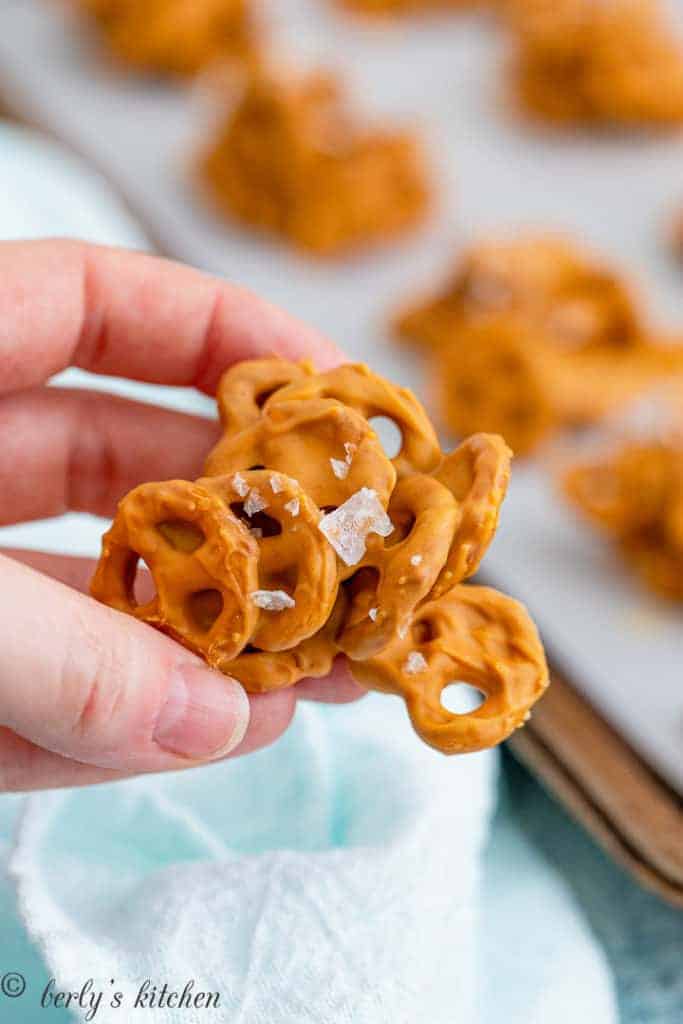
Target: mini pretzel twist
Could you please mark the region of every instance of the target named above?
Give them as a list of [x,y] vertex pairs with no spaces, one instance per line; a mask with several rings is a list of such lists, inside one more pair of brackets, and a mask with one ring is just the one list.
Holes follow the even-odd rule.
[[[449,455],[443,455],[425,412],[411,393],[388,383],[362,366],[345,366],[317,375],[310,366],[273,359],[242,363],[226,373],[219,386],[218,399],[224,435],[206,460],[205,475],[193,484],[182,481],[142,485],[124,498],[108,534],[92,588],[94,596],[175,636],[218,669],[240,680],[250,692],[264,692],[328,674],[339,653],[349,657],[353,674],[363,685],[403,696],[415,729],[427,742],[450,754],[496,744],[520,724],[547,683],[547,670],[535,628],[522,607],[494,591],[462,584],[475,572],[493,536],[508,482],[510,451],[496,435],[475,434]],[[482,710],[456,717],[441,705],[441,691],[452,681],[472,682],[488,696]],[[402,433],[401,449],[390,460],[368,420],[380,416],[392,420]],[[158,595],[145,605],[136,603],[133,580],[140,557],[148,564]]]
[[[91,585],[92,595],[111,606],[167,631],[212,664],[234,657],[250,639],[258,618],[258,610],[247,596],[258,588],[258,546],[256,540],[219,498],[197,483],[172,481],[144,484],[131,491],[120,503],[114,524],[104,537],[100,561]],[[145,604],[137,604],[133,586],[140,558],[147,564],[156,587],[156,595]]]
[[[494,745],[524,723],[531,707],[547,686],[547,670],[542,645],[524,607],[510,598],[489,588],[473,586],[458,586],[437,600],[424,604],[415,616],[410,631],[373,659],[352,664],[352,672],[364,686],[404,697],[414,729],[429,744],[446,753],[481,750]],[[455,681],[473,684],[486,696],[483,705],[468,714],[453,714],[441,704],[441,695],[446,686]]]
[[321,629],[329,616],[336,597],[338,582],[336,559],[333,551],[317,527],[322,513],[296,481],[280,473],[258,470],[236,475],[202,479],[198,483],[214,494],[237,515],[248,523],[258,546],[258,586],[253,589],[266,595],[281,592],[293,602],[276,611],[264,608],[249,641],[263,651],[274,652],[291,649]]
[[329,508],[341,505],[367,481],[371,481],[385,508],[395,483],[396,472],[385,454],[374,431],[360,414],[338,401],[318,398],[305,401],[267,401],[260,418],[238,433],[227,433],[210,454],[204,472],[209,476],[232,473],[262,466],[290,475],[297,480],[320,508]]

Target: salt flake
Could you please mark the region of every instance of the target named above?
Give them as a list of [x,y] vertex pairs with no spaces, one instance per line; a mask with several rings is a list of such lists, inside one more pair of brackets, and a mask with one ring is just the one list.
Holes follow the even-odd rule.
[[283,506],[293,517],[297,517],[300,512],[300,501],[298,498],[293,498]]
[[340,460],[334,458],[330,458],[330,462],[334,475],[339,479],[344,479],[348,476],[349,468],[349,462]]
[[368,616],[372,621],[376,621],[379,610],[378,606],[369,609]]
[[404,673],[411,675],[421,673],[427,668],[427,663],[423,655],[417,651],[411,651],[408,656],[404,666]]
[[419,566],[423,560],[423,556],[419,554],[414,554],[410,559],[411,565],[415,566]]
[[272,492],[276,494],[281,492],[283,489],[282,483],[278,477],[274,475],[272,475],[269,480],[270,485]]
[[244,512],[250,517],[259,512],[267,508],[267,504],[260,493],[256,488],[252,488],[249,492],[244,504]]
[[375,490],[364,486],[334,511],[324,516],[317,525],[320,530],[345,564],[351,566],[360,562],[366,551],[367,534],[374,533],[387,538],[393,531],[393,525],[381,504]]
[[241,497],[245,497],[249,491],[249,486],[243,476],[239,473],[235,473],[232,478],[232,485],[236,493]]
[[351,442],[344,442],[345,458],[345,462],[350,466],[353,460],[353,458],[357,450],[357,445]]
[[277,612],[294,607],[296,602],[289,594],[282,590],[256,590],[249,595],[254,604],[261,609],[268,611]]

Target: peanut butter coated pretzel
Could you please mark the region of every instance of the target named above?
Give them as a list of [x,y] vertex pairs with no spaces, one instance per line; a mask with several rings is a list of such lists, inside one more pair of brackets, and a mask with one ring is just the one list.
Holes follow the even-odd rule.
[[422,153],[417,139],[407,132],[368,128],[353,111],[337,80],[325,72],[294,76],[263,68],[250,75],[242,98],[228,115],[220,134],[200,163],[199,174],[217,208],[232,219],[276,236],[307,253],[326,258],[390,238],[416,227],[426,212],[429,188]]
[[562,482],[565,495],[586,517],[614,539],[624,557],[651,590],[672,600],[683,601],[683,433],[659,439],[626,440],[614,450],[591,460],[579,461],[565,472]]
[[[219,385],[218,399],[224,435],[206,460],[205,475],[193,483],[177,481],[141,485],[124,498],[107,535],[91,590],[96,598],[164,630],[255,693],[293,685],[302,678],[327,676],[337,655],[347,655],[353,674],[363,685],[404,697],[415,729],[429,743],[447,753],[477,750],[501,741],[521,723],[549,681],[537,630],[522,607],[497,592],[462,584],[476,570],[494,534],[509,475],[510,452],[499,436],[474,435],[448,456],[442,452],[423,408],[411,392],[388,383],[362,366],[345,365],[317,375],[310,364],[271,359],[243,363],[227,371]],[[440,705],[441,690],[454,681],[477,685],[487,699],[478,711],[458,716]],[[392,420],[403,436],[395,459],[388,459],[369,420],[378,416]],[[135,572],[141,558],[148,565],[157,593],[151,601],[139,604],[135,595]]]
[[548,236],[524,236],[513,240],[485,242],[472,248],[438,294],[402,313],[396,320],[397,337],[425,348],[432,363],[435,388],[445,423],[460,437],[479,430],[501,433],[516,453],[530,453],[555,430],[593,422],[661,379],[683,369],[683,347],[655,337],[626,282],[592,255],[565,239]]
[[[122,499],[112,528],[104,535],[101,558],[90,588],[94,597],[168,632],[214,665],[219,658],[233,658],[249,640],[258,622],[258,610],[247,596],[258,588],[258,542],[220,499],[200,485],[182,481],[142,484]],[[133,590],[138,560],[143,559],[152,574],[157,593],[149,602],[138,604]]]
[[481,5],[481,0],[337,0],[342,5],[349,9],[363,14],[384,16],[391,15],[417,14],[454,9],[466,9]]
[[139,71],[165,75],[189,76],[216,60],[248,56],[255,50],[256,30],[250,8],[250,0],[76,0],[76,4],[94,19],[110,52],[118,61]]
[[667,25],[663,5],[656,0],[510,0],[511,18],[515,45],[513,81],[521,107],[533,117],[559,125],[576,124],[610,128],[641,126],[661,129],[675,127],[683,123],[683,46],[676,39],[675,27]]
[[[523,606],[494,590],[476,586],[458,586],[436,600],[424,604],[415,615],[410,630],[375,658],[353,665],[354,673],[366,687],[402,696],[405,700],[413,726],[425,742],[448,754],[490,748],[525,722],[532,704],[541,696],[547,684],[545,659],[542,646]],[[441,704],[441,693],[455,679],[473,684],[486,698],[479,708],[467,714],[453,714]]]

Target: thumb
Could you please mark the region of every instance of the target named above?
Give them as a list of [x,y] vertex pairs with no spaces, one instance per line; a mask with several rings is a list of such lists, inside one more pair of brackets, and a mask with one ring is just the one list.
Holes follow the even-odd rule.
[[241,742],[249,721],[249,699],[239,683],[207,668],[197,657],[172,640],[138,622],[11,560],[0,556],[0,592],[3,612],[0,621],[0,725],[48,750],[90,765],[126,771],[157,771],[182,767],[189,761],[213,760],[228,753]]

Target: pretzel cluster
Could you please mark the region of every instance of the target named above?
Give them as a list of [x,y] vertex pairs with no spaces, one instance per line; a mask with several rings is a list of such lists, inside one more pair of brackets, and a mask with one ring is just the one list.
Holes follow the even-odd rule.
[[408,13],[416,13],[454,9],[460,9],[472,7],[478,4],[481,0],[338,0],[342,5],[350,9],[364,14],[379,15],[400,15]]
[[660,0],[511,0],[512,21],[515,32],[514,84],[521,106],[534,117],[558,124],[585,124],[597,126],[651,126],[663,128],[683,123],[683,47],[676,41],[674,29],[666,24]]
[[251,0],[76,0],[79,6],[93,18],[113,56],[122,63],[138,70],[156,74],[185,76],[193,75],[216,60],[249,56],[256,46],[256,27],[250,8]]
[[566,239],[533,235],[509,241],[492,240],[472,248],[441,292],[401,314],[396,323],[398,336],[429,350],[444,422],[460,437],[482,429],[501,433],[516,453],[529,453],[554,430],[593,422],[650,386],[653,382],[683,368],[683,347],[654,339],[624,279]]
[[[218,400],[224,435],[209,456],[201,480],[143,484],[121,501],[114,523],[106,535],[92,590],[93,596],[168,633],[256,693],[327,675],[337,654],[346,654],[357,679],[366,687],[403,696],[416,731],[431,745],[449,754],[481,749],[501,741],[528,716],[529,709],[547,685],[547,668],[536,629],[521,605],[493,590],[463,583],[475,572],[495,532],[509,474],[509,451],[499,436],[481,434],[470,438],[451,454],[443,455],[426,413],[410,391],[393,386],[361,365],[348,365],[317,375],[311,366],[275,359],[241,363],[226,373],[219,384]],[[458,716],[441,706],[441,692],[451,682],[468,682],[487,697],[478,710]],[[389,459],[369,421],[376,417],[390,417],[402,433],[401,449]],[[152,601],[137,603],[134,580],[140,558],[148,565],[157,590]]]
[[327,73],[292,75],[262,69],[249,77],[243,96],[227,118],[218,138],[201,160],[200,176],[217,206],[233,219],[281,237],[298,249],[320,256],[330,256],[395,236],[415,226],[427,212],[428,186],[420,146],[410,133],[369,129],[352,112],[338,81]]
[[625,558],[651,590],[670,599],[683,601],[683,432],[679,429],[659,438],[625,440],[606,454],[576,463],[565,472],[562,483],[565,495],[582,513],[614,539]]

